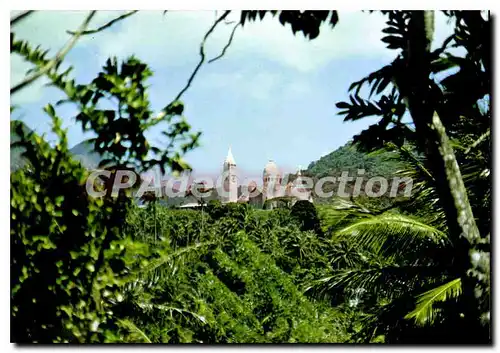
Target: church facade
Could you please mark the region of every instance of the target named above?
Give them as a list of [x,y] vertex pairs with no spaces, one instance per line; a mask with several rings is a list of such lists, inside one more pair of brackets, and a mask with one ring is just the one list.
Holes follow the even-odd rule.
[[262,175],[262,185],[259,185],[255,182],[251,182],[247,185],[241,185],[239,178],[237,165],[230,147],[223,163],[222,174],[223,177],[221,186],[224,192],[219,192],[220,189],[214,188],[205,191],[207,196],[196,196],[188,190],[183,197],[178,197],[178,200],[171,200],[167,203],[173,206],[184,208],[198,207],[212,200],[218,200],[224,203],[247,203],[256,208],[262,208],[271,209],[276,207],[282,202],[292,205],[299,200],[306,200],[313,203],[312,191],[304,187],[300,169],[294,176],[294,182],[289,182],[283,178],[283,174],[273,160],[269,160],[264,167]]

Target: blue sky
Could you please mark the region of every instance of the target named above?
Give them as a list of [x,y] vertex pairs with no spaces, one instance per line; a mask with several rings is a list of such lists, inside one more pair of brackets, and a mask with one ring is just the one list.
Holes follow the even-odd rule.
[[[232,44],[222,59],[202,66],[191,87],[181,99],[186,105],[185,114],[194,131],[202,131],[201,146],[185,156],[196,172],[219,172],[230,144],[238,166],[246,171],[260,172],[268,159],[274,159],[281,168],[291,170],[302,167],[343,145],[353,136],[369,126],[375,119],[344,123],[334,104],[348,98],[347,88],[354,81],[390,62],[396,52],[386,49],[380,39],[385,17],[379,14],[341,11],[339,25],[333,30],[324,26],[319,37],[311,42],[300,34],[293,36],[291,31],[269,16],[263,22],[249,23],[238,29]],[[86,83],[94,77],[109,55],[123,59],[132,54],[148,64],[154,72],[149,93],[154,111],[158,111],[172,100],[183,87],[199,59],[199,46],[204,35],[214,21],[215,13],[211,11],[169,12],[164,16],[161,11],[143,11],[96,35],[84,37],[67,56],[67,63],[73,66],[77,83]],[[39,44],[55,53],[70,38],[64,31],[76,29],[86,13],[75,11],[40,11],[13,29],[18,37]],[[43,86],[45,81],[41,80],[11,97],[11,103],[20,105],[20,110],[11,118],[20,118],[39,133],[47,133],[50,140],[50,122],[41,109],[48,102],[54,103],[63,96],[55,89]],[[228,40],[232,26],[221,23],[205,45],[208,59],[218,55]],[[63,106],[57,110],[67,128],[70,147],[87,138],[74,122],[75,109]],[[30,66],[16,56],[11,56],[11,84],[20,81]],[[438,14],[436,24],[436,44],[441,42],[451,32],[443,16]],[[99,11],[90,27],[97,27],[124,11]],[[150,133],[151,140],[158,143],[161,130],[157,129]],[[239,14],[234,12],[229,19],[237,19]]]

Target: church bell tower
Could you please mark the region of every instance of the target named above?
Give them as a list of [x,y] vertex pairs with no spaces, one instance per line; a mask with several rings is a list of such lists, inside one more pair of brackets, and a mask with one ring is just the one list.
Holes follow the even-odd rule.
[[224,189],[229,192],[227,197],[225,198],[227,202],[237,202],[238,198],[238,190],[236,170],[236,163],[232,154],[231,147],[229,147],[228,153],[226,158],[224,162],[224,166],[223,171],[227,176],[224,182]]

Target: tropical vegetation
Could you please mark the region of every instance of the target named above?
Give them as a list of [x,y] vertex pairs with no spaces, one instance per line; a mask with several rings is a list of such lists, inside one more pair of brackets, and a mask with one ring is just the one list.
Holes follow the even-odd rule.
[[[433,11],[382,11],[388,20],[382,39],[395,54],[395,61],[350,86],[351,101],[336,103],[346,122],[376,115],[380,120],[339,150],[310,165],[307,172],[319,178],[342,169],[364,168],[374,175],[396,175],[413,178],[413,195],[383,202],[364,197],[345,199],[334,197],[321,204],[300,201],[271,210],[259,210],[244,204],[223,204],[214,200],[194,211],[162,207],[151,197],[144,208],[137,207],[124,189],[114,198],[109,191],[101,198],[89,198],[85,184],[90,171],[71,149],[56,106],[48,103],[44,111],[52,122],[57,141],[54,145],[19,122],[11,120],[11,155],[18,160],[11,173],[11,341],[19,343],[485,343],[491,343],[490,323],[491,127],[491,76],[490,19],[477,11],[445,11],[456,30],[438,50],[429,50],[433,34]],[[158,113],[150,109],[147,80],[153,73],[139,58],[109,59],[91,82],[75,83],[70,70],[60,71],[64,52],[50,59],[47,52],[15,37],[15,26],[30,17],[27,12],[11,20],[11,50],[36,66],[26,79],[10,88],[13,95],[43,75],[67,97],[58,103],[78,106],[77,123],[97,136],[88,142],[100,157],[98,165],[110,171],[110,178],[99,187],[109,189],[121,168],[139,173],[158,167],[164,172],[179,172],[190,168],[181,157],[197,146],[200,134],[191,132],[181,99],[204,60],[204,56],[184,89]],[[313,40],[325,21],[333,28],[339,20],[336,11],[243,11],[239,26],[270,14]],[[166,122],[165,143],[153,146],[146,138],[147,131]],[[75,42],[81,35],[100,32],[86,29],[96,11],[91,11],[74,36]],[[225,19],[230,11],[223,12],[213,26]],[[360,95],[365,85],[371,92],[366,96]]]

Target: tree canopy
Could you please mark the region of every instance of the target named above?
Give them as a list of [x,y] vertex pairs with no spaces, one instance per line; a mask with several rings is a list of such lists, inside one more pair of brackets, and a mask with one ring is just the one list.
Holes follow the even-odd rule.
[[[68,43],[52,59],[44,49],[16,38],[14,27],[29,19],[30,10],[11,19],[11,50],[36,66],[23,80],[10,86],[12,95],[44,76],[67,97],[56,105],[47,104],[43,110],[51,120],[56,141],[53,145],[18,121],[11,121],[11,153],[15,167],[11,172],[11,341],[19,343],[238,343],[491,343],[490,264],[491,190],[491,110],[485,99],[491,95],[490,19],[477,11],[444,11],[454,25],[454,32],[437,50],[429,50],[433,35],[433,11],[382,11],[387,21],[380,39],[396,54],[392,63],[350,85],[350,101],[336,103],[346,122],[377,115],[379,121],[358,135],[349,144],[311,164],[306,172],[319,177],[340,170],[366,169],[370,176],[391,174],[413,178],[413,195],[382,206],[373,199],[345,199],[319,205],[306,201],[284,202],[272,210],[258,210],[242,203],[201,202],[196,211],[163,207],[152,197],[140,208],[124,189],[114,197],[108,187],[123,169],[139,173],[158,167],[161,171],[180,172],[190,168],[182,156],[197,147],[200,133],[192,133],[181,100],[205,60],[204,44],[217,25],[228,17],[230,10],[218,16],[200,43],[200,60],[184,88],[158,112],[153,112],[148,96],[151,69],[137,57],[109,58],[94,79],[77,83],[69,70],[60,72],[64,57],[82,35],[95,34],[137,13],[133,10],[96,29],[87,28],[96,11],[90,11]],[[75,154],[83,145],[71,151],[57,106],[70,102],[78,108],[76,123],[97,136],[86,142],[99,157],[99,167],[108,169],[110,177],[97,188],[107,188],[101,198],[90,197],[85,187],[89,172]],[[336,11],[243,11],[237,26],[262,19],[268,14],[314,41],[323,23],[334,29],[339,19]],[[147,132],[162,122],[167,124],[162,143],[148,142]],[[459,70],[437,81],[435,74],[454,67]],[[463,48],[465,55],[456,57],[451,48]],[[370,94],[361,95],[363,86],[370,87]]]

